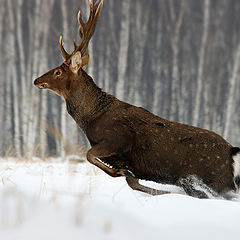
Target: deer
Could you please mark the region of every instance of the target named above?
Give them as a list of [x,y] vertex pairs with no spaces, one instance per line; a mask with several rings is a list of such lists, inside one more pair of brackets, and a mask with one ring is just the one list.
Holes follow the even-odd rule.
[[90,144],[90,148],[87,152],[86,157],[89,162],[99,168],[112,177],[124,177],[129,187],[135,190],[154,195],[167,194],[171,191],[164,191],[140,184],[140,180],[152,181],[157,183],[177,185],[182,188],[187,195],[198,198],[207,198],[219,196],[226,196],[228,192],[237,192],[240,187],[240,148],[234,147],[215,132],[181,123],[167,120],[155,115],[143,108],[135,106],[120,100],[98,87],[86,71],[89,61],[87,50],[89,42],[94,33],[103,4],[103,0],[90,1],[90,14],[88,20],[84,23],[80,10],[78,14],[79,27],[78,32],[82,42],[78,45],[74,39],[74,50],[70,55],[64,48],[64,43],[61,35],[59,42],[61,51],[64,61],[60,66],[51,70],[34,80],[34,85],[40,89],[47,89],[51,90],[61,97],[66,103],[66,107],[68,112],[85,134]]

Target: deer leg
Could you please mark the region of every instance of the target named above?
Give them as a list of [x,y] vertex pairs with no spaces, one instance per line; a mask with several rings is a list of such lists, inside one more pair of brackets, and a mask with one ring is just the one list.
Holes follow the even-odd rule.
[[127,176],[126,179],[127,183],[133,190],[137,190],[142,192],[147,193],[151,195],[157,195],[166,194],[171,193],[167,191],[163,191],[159,190],[144,186],[140,184],[139,183],[139,179],[136,178],[132,176]]
[[109,175],[113,177],[128,176],[134,176],[134,174],[130,171],[126,169],[117,169],[110,166],[102,161],[101,162],[101,158],[111,157],[112,156],[116,155],[117,154],[113,151],[109,150],[110,147],[108,145],[104,144],[98,144],[90,149],[87,153],[87,160],[94,165],[98,167],[102,170]]
[[204,183],[196,177],[194,176],[187,176],[189,177],[181,178],[178,181],[179,185],[183,187],[184,191],[189,195],[193,197],[202,198],[200,199],[214,197],[218,197],[218,194],[215,192]]

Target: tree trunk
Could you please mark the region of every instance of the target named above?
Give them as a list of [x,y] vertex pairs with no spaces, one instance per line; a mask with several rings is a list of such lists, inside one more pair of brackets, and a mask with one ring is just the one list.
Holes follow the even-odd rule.
[[227,139],[229,137],[230,127],[233,112],[236,95],[234,95],[234,94],[236,87],[238,78],[239,80],[238,73],[239,75],[240,56],[240,44],[239,42],[237,49],[233,65],[232,75],[229,81],[229,90],[227,102],[226,107],[226,114],[224,130],[223,137]]
[[[204,63],[206,51],[207,42],[208,38],[209,26],[210,6],[210,4],[209,0],[204,0],[204,5],[203,30],[201,42],[201,46],[199,56],[198,74],[197,77],[197,87],[195,103],[193,114],[193,124],[197,126],[201,123],[201,118],[200,120],[201,112],[201,99],[203,91],[203,84],[205,84],[205,82],[203,78],[204,70]],[[206,108],[209,106],[205,106]]]
[[9,71],[9,73],[7,81],[11,81],[12,90],[12,94],[13,100],[12,104],[13,112],[13,121],[14,119],[13,126],[13,137],[14,141],[13,141],[15,152],[16,157],[20,157],[21,155],[21,151],[20,130],[20,124],[19,107],[20,109],[19,102],[19,90],[18,92],[19,84],[19,76],[17,76],[16,61],[16,54],[15,35],[16,25],[15,27],[14,12],[12,2],[13,1],[8,1],[8,6],[7,4],[8,12],[8,20],[9,26],[8,39],[8,43],[7,48],[12,50],[9,53],[10,64],[8,65]]
[[[180,30],[182,25],[183,19],[184,10],[185,6],[184,6],[185,1],[183,0],[181,2],[180,12],[177,19],[174,13],[173,4],[170,4],[170,10],[172,18],[172,21],[175,26],[174,27],[174,34],[171,40],[171,45],[173,54],[172,75],[171,96],[170,116],[170,120],[174,121],[178,121],[179,119],[179,112],[178,108],[180,97],[180,91],[179,64],[178,60],[179,54],[179,48],[178,43],[179,45],[179,40]],[[172,1],[169,2],[172,3]]]
[[129,39],[130,25],[129,27],[130,21],[130,1],[128,0],[123,0],[122,3],[121,13],[121,17],[122,21],[121,20],[120,37],[120,43],[118,56],[116,56],[118,59],[118,78],[116,86],[116,95],[120,100],[124,100],[126,87],[125,89],[125,80],[127,72],[127,63],[128,53],[129,43]]

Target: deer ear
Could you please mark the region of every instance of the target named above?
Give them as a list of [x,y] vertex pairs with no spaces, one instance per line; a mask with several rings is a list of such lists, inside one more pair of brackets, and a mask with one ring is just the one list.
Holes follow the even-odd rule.
[[89,54],[87,54],[83,56],[82,59],[82,68],[84,71],[87,67],[89,62]]
[[70,68],[72,72],[77,73],[80,68],[81,66],[82,68],[82,59],[81,54],[78,50],[71,58],[71,61]]

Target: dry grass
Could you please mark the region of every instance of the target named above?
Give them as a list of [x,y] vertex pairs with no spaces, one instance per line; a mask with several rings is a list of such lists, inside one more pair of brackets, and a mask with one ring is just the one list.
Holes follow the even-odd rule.
[[[52,157],[57,158],[61,157],[63,161],[69,160],[73,162],[83,161],[78,158],[84,159],[89,146],[86,142],[83,141],[82,144],[78,143],[72,144],[63,136],[61,132],[58,128],[48,124],[47,122],[42,122],[40,131],[44,131],[55,140],[57,153],[53,154],[47,151],[48,147],[46,145],[46,141],[35,144],[31,149],[26,149],[25,145],[22,148],[24,149],[24,153],[17,152],[10,138],[6,139],[4,149],[0,153],[0,158],[6,159],[12,159],[10,158],[18,159],[18,161],[31,161],[37,158],[42,161],[48,161]],[[76,130],[76,136],[73,136],[74,140],[79,138],[79,134]],[[21,138],[24,136],[17,136],[14,138]]]

